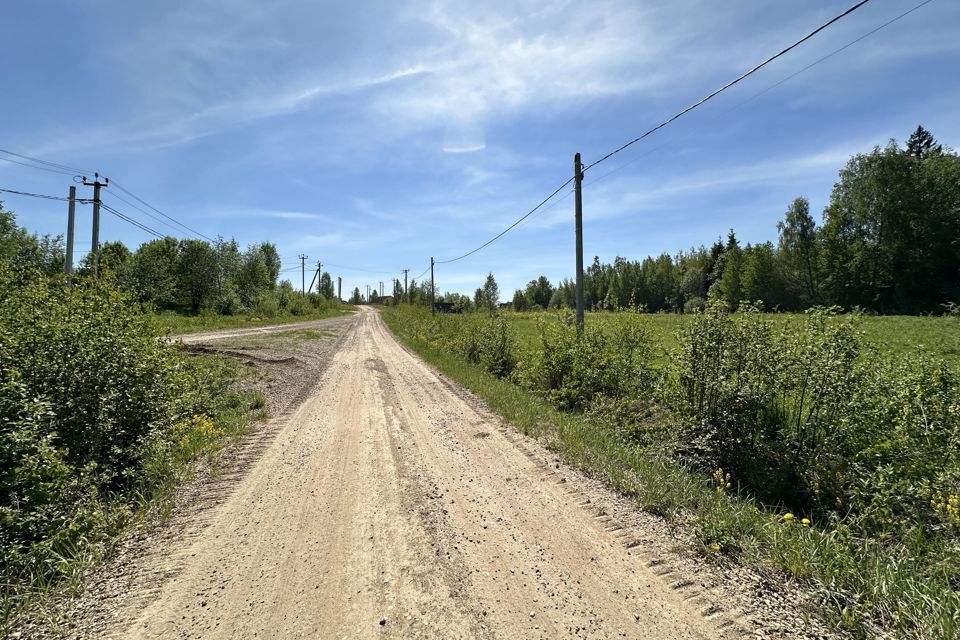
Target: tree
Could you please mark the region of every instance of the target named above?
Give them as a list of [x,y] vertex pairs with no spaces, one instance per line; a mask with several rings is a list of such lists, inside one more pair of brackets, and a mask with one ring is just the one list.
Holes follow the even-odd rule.
[[[491,311],[497,308],[499,301],[499,288],[491,271],[487,277],[483,286],[481,300],[484,307]],[[482,306],[478,302],[478,307]]]
[[356,305],[363,304],[364,300],[358,287],[355,287],[349,301],[352,304]]
[[729,309],[736,310],[744,296],[741,283],[742,259],[742,251],[732,229],[728,233],[727,242],[714,267],[714,275],[709,294],[711,298],[718,298],[725,301]]
[[14,213],[4,210],[2,201],[0,201],[0,260],[17,270],[35,269],[48,275],[62,272],[65,262],[65,253],[62,237],[45,235],[41,237],[30,233],[24,228],[17,225]]
[[937,309],[941,303],[956,298],[960,281],[960,242],[960,156],[933,143],[924,132],[914,133],[913,150],[901,150],[893,140],[883,149],[876,147],[871,153],[855,155],[841,171],[824,214],[823,237],[824,283],[832,302],[849,307],[857,305],[885,313],[912,313]]
[[529,307],[526,295],[521,289],[516,289],[513,297],[512,304],[513,311],[527,311]]
[[[546,276],[541,275],[535,280],[529,282],[524,293],[527,306],[536,307],[544,310],[548,307],[553,294],[553,287],[549,280]],[[516,310],[516,296],[514,296],[514,307]]]
[[154,240],[140,245],[133,257],[132,268],[132,285],[140,300],[152,304],[161,309],[172,308],[178,304],[178,261],[179,243],[175,238],[168,236],[162,239]]
[[335,296],[335,290],[331,275],[327,272],[323,272],[319,279],[318,288],[320,295],[329,300],[333,299]]
[[783,264],[788,286],[792,288],[795,304],[788,305],[794,308],[806,307],[819,301],[818,263],[819,259],[818,229],[809,211],[809,202],[806,198],[798,197],[789,206],[782,221],[777,226],[779,237],[779,256]]
[[176,267],[178,297],[182,304],[188,305],[194,313],[209,301],[215,291],[217,274],[217,255],[209,243],[196,239],[181,240],[179,246]]
[[942,145],[938,144],[931,133],[919,125],[908,139],[906,150],[907,154],[921,160],[940,155],[943,151]]

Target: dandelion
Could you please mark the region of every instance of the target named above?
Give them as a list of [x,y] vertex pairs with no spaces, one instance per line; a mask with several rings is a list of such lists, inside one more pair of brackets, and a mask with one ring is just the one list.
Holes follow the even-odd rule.
[[712,543],[710,546],[711,551],[715,552],[719,552],[720,550],[720,545],[717,543]]
[[782,520],[789,522],[793,520],[795,515],[790,512],[788,512],[782,516]]
[[801,525],[804,527],[809,527],[811,523],[809,519],[804,517],[801,521]]

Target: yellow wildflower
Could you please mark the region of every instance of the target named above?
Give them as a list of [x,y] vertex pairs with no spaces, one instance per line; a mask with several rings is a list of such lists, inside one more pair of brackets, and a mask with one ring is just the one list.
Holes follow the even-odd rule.
[[806,527],[810,526],[811,523],[809,519],[807,518],[803,518],[801,521],[802,526]]
[[720,545],[717,543],[712,543],[710,546],[711,551],[715,552],[719,552],[720,550]]
[[791,521],[794,519],[794,515],[790,511],[782,516],[783,521]]

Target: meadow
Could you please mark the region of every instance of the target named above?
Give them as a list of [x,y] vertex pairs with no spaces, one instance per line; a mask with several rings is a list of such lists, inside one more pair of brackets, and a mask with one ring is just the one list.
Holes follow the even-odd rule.
[[743,562],[775,580],[799,581],[820,599],[820,614],[857,637],[954,638],[960,630],[960,321],[955,317],[887,317],[838,314],[822,309],[800,314],[728,313],[716,305],[699,314],[591,313],[579,338],[567,312],[436,315],[422,308],[400,306],[382,311],[392,331],[430,362],[472,390],[520,429],[541,439],[567,461],[635,499],[639,507],[666,519],[685,533],[693,551],[718,562]]
[[[960,365],[960,319],[948,316],[886,316],[864,315],[858,317],[859,328],[862,332],[865,346],[890,355],[908,355],[919,350],[938,356],[953,365]],[[637,314],[633,317],[649,334],[658,347],[661,358],[665,358],[668,353],[678,348],[677,336],[680,329],[689,325],[695,316],[691,314],[659,313],[655,314]],[[550,313],[544,312],[504,312],[503,317],[509,322],[511,329],[521,348],[534,342],[537,337],[537,321]],[[607,312],[587,312],[585,322],[605,327],[616,314]],[[805,315],[801,313],[780,313],[766,315],[772,322],[787,324],[800,322]]]

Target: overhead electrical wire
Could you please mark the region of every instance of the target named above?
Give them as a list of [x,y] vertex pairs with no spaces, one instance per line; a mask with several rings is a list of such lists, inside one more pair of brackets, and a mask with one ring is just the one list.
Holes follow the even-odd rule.
[[[90,171],[59,163],[44,160],[15,152],[5,149],[0,149],[0,153],[14,156],[32,162],[44,165],[71,173],[93,173]],[[42,167],[33,167],[37,169]],[[32,165],[24,165],[28,167]]]
[[[755,99],[769,92],[841,52],[851,47],[903,18],[933,1],[934,0],[925,0],[910,9],[868,31],[851,41],[812,62],[756,93],[717,115],[715,120],[740,108]],[[666,141],[631,160],[611,170],[585,182],[584,185],[594,184],[650,155],[655,152],[671,144],[671,141]]]
[[191,233],[197,236],[207,240],[212,243],[217,242],[214,239],[181,222],[175,218],[165,213],[144,200],[119,184],[114,179],[109,186],[114,187],[120,190],[163,217]]
[[[44,199],[62,201],[69,201],[70,198],[61,196],[57,196],[27,192],[3,188],[0,188],[0,192],[9,193],[18,195]],[[93,201],[89,199],[83,199],[75,198],[74,202],[85,204]]]
[[532,209],[526,213],[501,232],[483,244],[468,252],[455,258],[435,261],[436,264],[446,264],[458,261],[471,255],[483,249],[502,237],[537,211],[575,179],[571,177],[557,188]]
[[605,161],[700,106],[758,71],[764,67],[802,44],[830,26],[867,4],[871,0],[862,0],[816,28],[792,44],[772,55],[739,76],[692,104],[671,116],[659,124],[588,165],[583,170],[584,172]]
[[121,219],[136,227],[161,239],[165,238],[165,235],[119,211],[107,204],[101,202],[101,207]]
[[[825,29],[867,4],[871,0],[860,0],[856,4],[817,27],[798,40],[764,60],[739,76],[640,135],[603,156],[598,160],[591,163],[582,169],[582,174],[640,141],[720,94],[807,41]],[[436,261],[436,264],[447,264],[461,260],[485,248],[502,237],[536,212],[573,181],[571,177],[536,206],[515,221],[509,226],[491,239],[472,250],[457,257],[443,260]]]
[[26,167],[45,171],[61,175],[76,175],[71,171],[65,171],[47,167],[30,164],[9,158],[5,157],[0,157],[0,160]]

